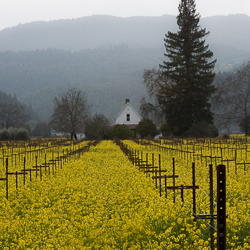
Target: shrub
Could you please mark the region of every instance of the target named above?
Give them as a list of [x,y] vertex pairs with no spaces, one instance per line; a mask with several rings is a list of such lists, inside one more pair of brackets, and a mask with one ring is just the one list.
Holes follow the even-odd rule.
[[227,134],[223,134],[222,137],[224,139],[229,139],[231,137]]
[[28,140],[30,139],[29,134],[27,130],[23,128],[19,128],[19,130],[18,128],[15,136],[15,140]]
[[111,139],[116,137],[122,140],[127,139],[129,139],[129,137],[134,137],[134,133],[128,129],[129,128],[125,125],[122,125],[118,124],[114,127],[113,128],[110,134]]
[[214,125],[212,125],[204,123],[198,123],[200,124],[195,124],[191,126],[191,128],[184,133],[183,133],[182,137],[215,137],[219,135],[217,127]]
[[37,123],[35,129],[34,127],[33,133],[32,131],[33,136],[37,136],[45,138],[47,138],[51,137],[51,129],[49,125],[45,122],[40,122],[42,123]]
[[161,126],[160,130],[163,136],[171,136],[171,132],[167,124],[165,123]]
[[8,130],[7,129],[3,129],[1,130],[0,131],[0,140],[11,140],[11,136]]
[[158,132],[155,125],[151,119],[145,118],[141,120],[136,128],[136,132],[140,134],[142,138],[147,137],[153,137],[158,134]]
[[87,120],[85,126],[85,134],[88,139],[93,140],[97,139],[98,138],[107,139],[109,135],[110,131],[110,124],[107,118],[102,114],[96,114],[94,117]]
[[17,130],[17,128],[8,128],[8,132],[9,132],[11,138],[9,139],[13,140],[16,140]]
[[14,128],[5,129],[7,128],[0,130],[0,140],[28,140],[30,139],[28,131],[24,128],[18,128],[20,129]]

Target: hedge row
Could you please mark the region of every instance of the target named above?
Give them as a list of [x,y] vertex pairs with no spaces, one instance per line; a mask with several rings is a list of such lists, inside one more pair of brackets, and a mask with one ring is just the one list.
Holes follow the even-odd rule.
[[30,139],[30,138],[29,134],[27,130],[23,128],[10,128],[8,129],[4,129],[0,130],[0,140],[26,140]]

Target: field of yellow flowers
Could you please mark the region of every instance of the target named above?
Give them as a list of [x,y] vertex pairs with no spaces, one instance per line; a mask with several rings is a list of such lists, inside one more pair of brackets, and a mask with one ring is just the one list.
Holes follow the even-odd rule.
[[[241,141],[234,140],[226,143],[221,141],[201,140],[178,141],[170,140],[172,141],[158,140],[160,141],[142,142],[136,143],[132,141],[123,141],[126,145],[135,151],[136,150],[138,155],[143,155],[144,160],[147,153],[149,164],[152,153],[154,156],[154,164],[158,165],[158,155],[161,154],[161,163],[162,169],[166,169],[168,174],[172,174],[172,160],[175,159],[175,173],[180,176],[176,180],[176,185],[192,185],[192,163],[195,162],[196,183],[200,188],[196,193],[196,214],[209,214],[209,208],[210,204],[209,195],[209,164],[213,164],[214,186],[214,208],[215,214],[217,209],[216,202],[217,189],[216,176],[216,166],[222,164],[226,164],[226,212],[228,215],[226,228],[227,232],[227,249],[250,249],[250,211],[249,207],[250,195],[250,151],[249,153],[250,146],[248,142],[240,140]],[[192,216],[192,191],[184,190],[184,205],[190,212],[189,216]],[[209,224],[210,220],[204,221],[202,220],[197,222],[199,228]],[[175,196],[177,201],[181,202],[180,195],[180,191],[176,191]],[[173,193],[169,189],[167,193],[168,199],[172,199]],[[209,233],[205,230],[201,229],[203,233],[207,235],[207,239],[210,240]],[[168,180],[168,186],[172,186],[171,180]]]
[[[11,178],[9,188],[9,200],[5,196],[5,183],[0,181],[0,249],[209,249],[210,226],[204,221],[193,222],[192,212],[187,208],[191,207],[191,191],[185,192],[184,199],[185,206],[179,201],[173,203],[172,193],[168,194],[167,199],[163,196],[159,198],[159,192],[155,188],[154,181],[136,168],[112,141],[103,141],[95,146],[90,146],[89,150],[79,157],[75,155],[70,160],[66,159],[62,167],[58,166],[54,174],[44,174],[42,179],[36,178],[26,182],[25,186],[20,184],[17,191],[15,187],[15,177]],[[227,219],[227,241],[228,249],[250,249],[250,212],[248,206],[250,186],[249,171],[243,172],[239,170],[236,178],[232,165],[227,176],[227,211],[229,215]],[[141,152],[156,155],[161,154],[162,166],[171,171],[172,158],[176,157],[176,172],[179,176],[177,184],[191,184],[191,176],[190,165],[192,160],[196,161],[197,184],[201,187],[202,191],[197,192],[197,209],[199,213],[209,212],[209,198],[205,195],[209,192],[208,171],[207,167],[199,158],[186,160],[173,150],[168,152],[130,141],[123,142]],[[35,164],[35,155],[40,154],[38,165],[43,163],[46,155],[48,160],[58,155],[75,150],[80,146],[65,145],[61,146],[44,145],[36,152],[25,155],[27,159],[26,168],[29,168]],[[22,166],[22,159],[18,161],[18,155],[15,160],[12,155],[9,166],[10,170],[14,171]],[[4,165],[0,172],[0,177],[4,177]],[[5,158],[11,152],[5,149]],[[17,152],[22,149],[16,148]]]

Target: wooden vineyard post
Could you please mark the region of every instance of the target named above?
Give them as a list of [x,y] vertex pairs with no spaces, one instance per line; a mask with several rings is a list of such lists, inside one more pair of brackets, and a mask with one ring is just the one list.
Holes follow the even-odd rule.
[[180,177],[177,175],[175,175],[175,162],[173,157],[173,175],[171,176],[165,176],[165,178],[173,178],[173,186],[166,186],[165,188],[167,192],[167,189],[172,190],[173,190],[173,201],[175,204],[175,190],[179,189],[180,191],[181,189],[181,197],[183,204],[184,202],[184,189],[192,189],[193,191],[193,214],[195,215],[196,210],[196,206],[195,201],[196,203],[195,194],[195,189],[197,189],[200,187],[195,185],[195,175],[194,162],[192,166],[193,168],[192,174],[193,176],[193,185],[191,186],[186,186],[182,185],[178,186],[175,185],[175,178]]
[[135,149],[134,154],[133,161],[133,165],[135,165],[136,167],[137,161],[137,151]]
[[[37,170],[38,172],[37,165],[37,155],[36,158],[36,166],[35,166],[32,168],[30,169],[26,169],[26,160],[24,156],[24,169],[22,169],[20,173],[17,173],[16,171],[16,184],[17,182],[17,175],[19,174],[23,174],[24,176],[24,183],[23,183],[25,186],[25,175],[29,173],[28,172],[30,173],[30,181],[32,181],[32,179],[31,175],[32,171],[36,171],[36,178],[37,176]],[[35,169],[32,169],[34,168],[35,167]],[[17,184],[16,185],[17,187]]]
[[237,176],[237,165],[236,161],[237,157],[237,148],[235,151],[235,173]]
[[[175,175],[175,158],[173,158],[173,176],[176,176]],[[175,189],[173,189],[173,201],[175,204]],[[175,178],[173,177],[173,187],[175,187]]]
[[6,181],[6,198],[8,201],[8,158],[6,158],[6,177],[4,178],[0,178],[0,181]]
[[165,174],[164,186],[165,188],[165,198],[167,198],[167,188],[166,190],[167,184],[167,179]]
[[213,202],[213,168],[211,163],[209,166],[210,185],[210,216],[211,214],[210,223],[211,227],[210,229],[211,245],[210,243],[211,247],[211,250],[214,250],[214,218],[213,213],[214,215]]
[[8,201],[8,158],[6,158],[6,198]]
[[61,156],[59,156],[59,151],[58,153],[58,158],[60,162],[61,168],[62,170],[62,164],[63,160]]
[[3,162],[3,168],[4,166],[4,157],[5,159],[4,153],[4,149],[2,147],[2,152],[3,158],[2,156]]
[[[196,190],[193,188],[193,214],[196,214]],[[192,163],[192,173],[193,187],[194,187],[195,187],[195,165],[196,164]],[[194,220],[195,222],[195,218],[194,216]]]
[[159,178],[157,175],[158,170],[155,170],[155,176],[151,177],[154,178],[155,178],[155,183],[156,187],[155,185],[156,189],[157,189],[157,178]]
[[161,196],[161,177],[162,179],[161,174],[162,170],[161,169],[161,158],[159,153],[159,186],[160,198]]
[[36,162],[36,167],[35,165],[36,171],[36,179],[37,177],[37,155],[35,156]]
[[225,250],[226,248],[226,176],[225,165],[218,165],[217,168],[217,249],[220,250]]
[[64,152],[64,148],[63,150],[63,164],[64,166],[65,159]]
[[202,146],[201,148],[201,165],[202,163]]
[[23,184],[25,187],[25,177],[26,173],[25,164],[25,156],[24,159],[24,166],[23,173],[24,171],[23,180]]
[[[151,178],[154,179],[155,179],[156,188],[157,190],[157,179],[159,179],[159,187],[160,197],[162,194],[161,190],[162,186],[161,183],[161,179],[164,179],[165,183],[165,192],[167,192],[166,182],[166,178],[172,178],[174,179],[180,176],[176,175],[171,175],[169,176],[165,174],[166,175],[162,175],[162,173],[166,173],[168,171],[165,169],[161,169],[161,156],[159,153],[159,170],[155,169],[157,168],[155,167],[154,166],[152,171],[155,175]],[[156,174],[159,173],[159,175]],[[174,183],[176,182],[174,181],[173,181]],[[166,197],[166,194],[165,195]]]
[[18,171],[14,172],[8,172],[8,158],[6,158],[6,178],[0,178],[0,182],[2,179],[2,181],[6,181],[6,199],[8,200],[9,195],[8,176],[11,175],[15,175],[16,177],[16,190],[17,188],[17,182],[18,184],[17,180],[17,176],[20,175],[25,174],[22,172],[16,172]]
[[226,211],[226,170],[225,165],[218,165],[217,168],[217,214],[213,214],[214,210],[213,209],[213,173],[212,164],[209,165],[210,179],[210,214],[204,214],[194,215],[196,219],[210,219],[211,233],[211,250],[214,250],[214,235],[213,237],[214,229],[214,219],[217,218],[217,250],[226,250],[226,216],[227,218]]
[[153,177],[155,173],[154,162],[154,153],[152,153],[152,175]]

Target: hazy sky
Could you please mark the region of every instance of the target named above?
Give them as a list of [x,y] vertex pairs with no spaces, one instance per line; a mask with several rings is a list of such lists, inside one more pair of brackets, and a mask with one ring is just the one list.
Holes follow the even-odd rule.
[[[85,16],[89,16],[98,14],[103,15],[110,15],[123,17],[136,16],[161,16],[165,14],[178,15],[178,7],[180,0],[0,0],[0,30],[18,25],[35,21],[48,21],[52,20],[77,18]],[[250,0],[196,0],[196,10],[204,17],[218,15],[241,14],[246,14],[250,16]]]

